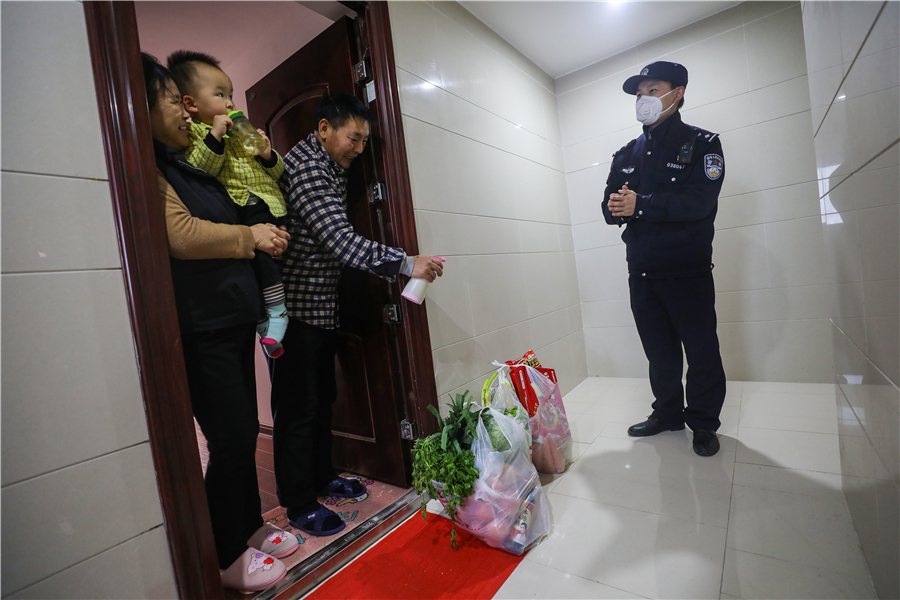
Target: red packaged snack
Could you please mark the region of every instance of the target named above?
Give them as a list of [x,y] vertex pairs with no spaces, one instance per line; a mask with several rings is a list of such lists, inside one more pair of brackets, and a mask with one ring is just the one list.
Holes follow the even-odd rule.
[[[540,400],[536,392],[526,367],[531,366],[524,364],[510,367],[510,376],[521,404],[526,408],[530,417],[534,417],[538,409]],[[541,367],[535,368],[539,373],[548,378],[554,383],[557,383],[557,377],[554,369],[549,369]]]
[[539,369],[541,365],[533,349],[529,349],[524,355],[523,358],[511,361],[507,361],[506,364],[510,366],[513,366],[525,364]]

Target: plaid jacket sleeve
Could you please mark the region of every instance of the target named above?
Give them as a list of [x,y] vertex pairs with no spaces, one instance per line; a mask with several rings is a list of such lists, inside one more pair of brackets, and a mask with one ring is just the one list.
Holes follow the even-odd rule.
[[205,141],[209,129],[192,122],[190,129],[190,145],[183,153],[186,159],[191,165],[203,170],[212,175],[218,177],[225,163],[225,159],[224,146],[222,152],[217,153],[210,148]]
[[335,187],[332,174],[319,163],[310,161],[299,164],[297,169],[290,173],[290,184],[288,202],[308,229],[324,244],[333,256],[346,265],[375,274],[391,281],[395,278],[385,274],[382,265],[399,261],[406,257],[401,249],[389,247],[367,239],[356,233],[346,216],[346,211],[341,198],[335,197],[332,191]]

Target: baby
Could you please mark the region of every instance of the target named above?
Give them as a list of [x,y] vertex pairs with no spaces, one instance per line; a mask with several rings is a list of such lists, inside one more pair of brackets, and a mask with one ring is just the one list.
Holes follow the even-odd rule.
[[[228,134],[233,124],[227,113],[234,110],[232,81],[219,67],[219,61],[207,54],[179,49],[167,58],[168,67],[182,94],[185,108],[191,116],[191,143],[184,153],[188,162],[216,177],[224,186],[237,206],[240,223],[249,226],[260,223],[283,225],[287,211],[286,204],[277,182],[284,172],[284,164],[281,156],[271,148],[271,143],[262,130],[257,130],[266,142],[265,149],[257,156],[251,155],[238,140]],[[258,330],[264,350],[273,359],[283,354],[282,341],[288,321],[283,284],[276,264],[270,255],[258,250],[252,264],[263,294],[268,320],[261,323]]]

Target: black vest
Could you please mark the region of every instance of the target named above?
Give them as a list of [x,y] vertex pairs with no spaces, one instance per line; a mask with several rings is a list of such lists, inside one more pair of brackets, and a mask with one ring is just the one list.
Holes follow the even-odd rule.
[[[225,259],[183,260],[170,258],[177,310],[182,334],[224,328],[258,321],[264,316],[260,290],[249,260]],[[154,140],[157,167],[194,217],[217,223],[239,224],[237,208],[222,184],[213,176],[188,164],[182,155],[172,148]]]

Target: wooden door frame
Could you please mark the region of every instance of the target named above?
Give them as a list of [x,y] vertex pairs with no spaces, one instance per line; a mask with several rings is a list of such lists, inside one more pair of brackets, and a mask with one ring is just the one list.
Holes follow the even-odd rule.
[[[179,598],[224,598],[221,585],[195,435],[170,272],[164,214],[160,199],[142,71],[137,23],[133,1],[88,0],[83,3],[125,287],[154,464]],[[418,248],[387,2],[351,3],[368,21],[371,58],[377,96],[376,113],[381,133],[389,197],[387,213],[396,243],[413,256]],[[425,432],[434,430],[437,424],[425,407],[438,404],[426,308],[405,302],[403,323],[397,327],[407,415]]]

